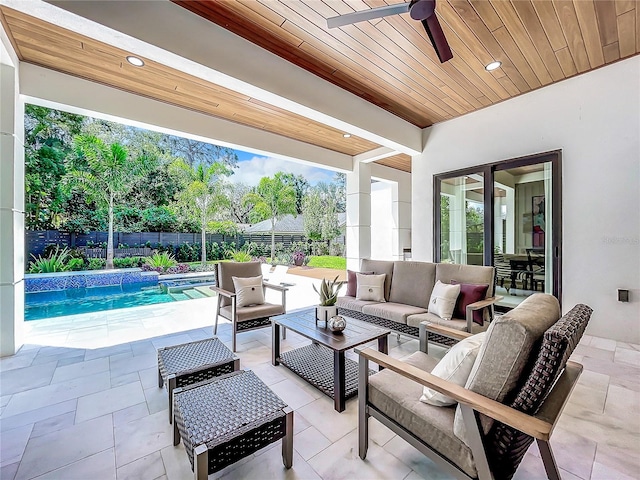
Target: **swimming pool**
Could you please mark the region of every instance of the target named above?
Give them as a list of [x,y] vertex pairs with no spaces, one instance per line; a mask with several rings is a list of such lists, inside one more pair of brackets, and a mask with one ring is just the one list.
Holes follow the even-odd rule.
[[83,288],[78,288],[53,291],[29,293],[25,293],[25,321],[38,320],[47,318],[108,310],[163,303],[189,299],[188,295],[163,293],[157,284],[149,285],[149,283],[132,283],[123,285]]

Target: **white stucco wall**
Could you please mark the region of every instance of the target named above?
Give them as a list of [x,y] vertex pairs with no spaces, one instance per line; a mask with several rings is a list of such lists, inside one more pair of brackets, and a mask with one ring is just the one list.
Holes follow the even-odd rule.
[[371,258],[376,259],[383,259],[390,260],[394,259],[393,243],[392,239],[394,227],[392,209],[392,184],[384,182],[376,182],[371,184]]
[[[412,164],[413,206],[412,222],[413,240],[413,259],[432,260],[433,242],[433,174],[558,149],[562,149],[563,236],[563,310],[567,311],[578,303],[586,303],[595,310],[587,333],[640,344],[640,57],[637,56],[424,130],[424,154]],[[616,293],[617,288],[631,289],[631,303],[618,303]]]

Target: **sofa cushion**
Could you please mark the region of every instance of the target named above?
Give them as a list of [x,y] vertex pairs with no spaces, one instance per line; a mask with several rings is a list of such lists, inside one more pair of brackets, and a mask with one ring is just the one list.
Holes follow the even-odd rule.
[[425,309],[417,307],[390,302],[384,303],[377,303],[363,306],[361,311],[366,314],[394,321],[399,323],[406,324],[408,316],[413,314],[424,313]]
[[362,312],[363,306],[378,303],[378,302],[359,300],[354,297],[348,296],[338,297],[336,304],[337,307],[355,311]]
[[370,271],[374,274],[385,274],[385,300],[389,302],[389,296],[392,283],[393,272],[394,268],[394,261],[388,261],[378,260],[362,259],[360,271]]
[[[560,307],[557,299],[551,295],[539,293],[527,298],[513,310],[493,321],[487,331],[486,339],[481,348],[465,388],[502,403],[522,379],[521,377],[532,355],[537,355],[543,333],[560,318]],[[462,414],[457,408],[454,430],[457,436],[466,442]],[[493,423],[489,418],[482,416],[481,420],[486,434]]]
[[402,304],[418,306],[419,307],[428,308],[429,301],[435,282],[436,267],[434,263],[420,262],[410,262],[398,261],[394,263],[393,274],[394,275],[389,297],[389,301]]
[[[421,439],[425,443],[448,458],[455,463],[470,477],[475,478],[477,474],[470,449],[453,434],[454,407],[438,407],[419,402],[423,387],[419,384],[387,369],[370,376],[368,392],[370,404]],[[402,360],[429,373],[435,366],[438,360],[419,351]]]
[[[434,314],[426,313],[411,315],[407,318],[407,326],[418,327],[421,322],[426,321],[434,324],[456,329],[462,331],[466,331],[467,325],[466,320],[456,319],[444,320]],[[485,323],[483,326],[473,323],[471,333],[476,334],[487,330],[489,324]]]
[[357,290],[357,280],[356,273],[360,273],[366,275],[370,275],[374,273],[370,271],[368,272],[356,272],[351,270],[347,270],[347,283],[345,295],[355,297]]
[[445,320],[449,320],[452,318],[456,303],[456,301],[460,293],[460,284],[455,285],[445,284],[437,280],[431,295],[428,308],[428,312],[436,315]]
[[476,284],[485,284],[491,287],[487,291],[485,298],[492,297],[494,293],[493,287],[495,283],[494,277],[496,269],[492,266],[482,266],[454,264],[436,263],[436,275],[435,280],[439,280],[444,283],[451,283],[455,281],[459,283]]
[[384,284],[386,276],[385,274],[373,275],[368,275],[356,273],[357,282],[356,297],[358,300],[382,302],[386,301],[384,293]]
[[[466,318],[466,309],[468,305],[475,303],[486,298],[486,293],[489,287],[487,284],[474,284],[460,283],[460,293],[458,297],[454,311],[453,317],[458,318]],[[472,317],[474,322],[480,325],[484,325],[483,310],[476,310],[472,312]],[[452,281],[453,284],[460,282]]]

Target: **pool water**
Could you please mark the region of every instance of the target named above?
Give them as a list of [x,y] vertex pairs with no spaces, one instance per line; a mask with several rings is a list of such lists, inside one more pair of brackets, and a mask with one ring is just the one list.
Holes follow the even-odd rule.
[[133,283],[115,286],[70,289],[59,291],[54,291],[30,293],[25,293],[25,317],[26,321],[62,316],[147,305],[171,302],[181,298],[162,292],[158,285],[146,283]]

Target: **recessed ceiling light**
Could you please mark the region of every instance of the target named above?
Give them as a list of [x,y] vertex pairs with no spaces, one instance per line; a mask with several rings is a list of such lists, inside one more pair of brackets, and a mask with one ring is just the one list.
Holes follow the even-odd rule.
[[127,56],[126,59],[129,63],[137,67],[141,67],[145,65],[144,61],[141,59],[137,57],[133,56]]
[[490,63],[484,68],[488,71],[492,71],[500,67],[501,66],[501,62],[499,61],[495,61]]
[[351,136],[352,135],[348,133],[344,133],[343,136],[345,138],[350,138]]

